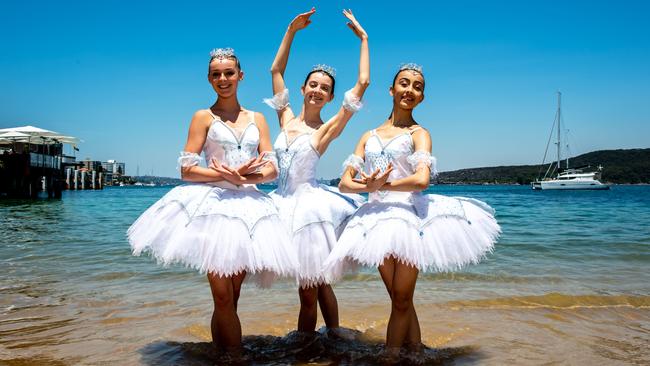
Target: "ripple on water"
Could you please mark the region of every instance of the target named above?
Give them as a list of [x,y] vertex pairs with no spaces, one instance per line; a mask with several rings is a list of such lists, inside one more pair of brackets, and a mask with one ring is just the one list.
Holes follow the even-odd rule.
[[75,361],[67,361],[55,359],[44,355],[38,355],[40,356],[28,357],[10,358],[1,360],[3,365],[10,366],[30,366],[37,365],[60,366],[66,366],[75,364]]
[[497,298],[474,300],[449,301],[445,304],[453,308],[465,307],[497,309],[502,308],[542,308],[565,309],[590,308],[616,308],[620,307],[640,309],[646,309],[650,308],[650,296],[640,296],[618,295],[603,296],[595,295],[570,295],[558,293],[550,293],[542,296],[526,296],[503,298]]
[[57,320],[50,320],[50,317],[35,317],[32,319],[37,319],[40,321],[36,324],[31,324],[27,326],[19,327],[12,327],[0,329],[0,336],[17,335],[23,336],[27,335],[34,334],[69,325],[77,321],[73,318]]

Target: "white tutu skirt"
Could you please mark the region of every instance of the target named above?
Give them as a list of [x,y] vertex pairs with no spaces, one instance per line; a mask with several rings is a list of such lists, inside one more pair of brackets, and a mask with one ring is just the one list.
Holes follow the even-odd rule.
[[189,184],[174,188],[144,212],[128,229],[127,234],[134,255],[139,255],[143,252],[149,252],[159,262],[166,265],[177,263],[196,269],[203,273],[210,272],[226,277],[245,271],[254,275],[261,287],[268,287],[276,276],[292,277],[296,275],[299,265],[295,253],[288,244],[289,237],[281,222],[272,200],[265,194],[252,187],[237,189],[229,189],[203,184]]
[[[500,233],[500,228],[494,217],[494,210],[482,201],[461,197],[450,197],[439,195],[429,195],[413,194],[409,203],[376,201],[366,203],[352,216],[325,264],[325,269],[336,267],[347,261],[352,261],[362,265],[378,267],[388,256],[393,256],[402,262],[413,266],[422,271],[446,271],[458,269],[467,264],[479,262],[487,253],[491,252]],[[328,281],[335,281],[338,277],[330,277]]]
[[363,196],[352,194],[342,194],[335,188],[323,185],[314,185],[306,183],[301,185],[291,194],[281,194],[275,191],[270,194],[280,214],[282,220],[291,237],[291,244],[297,254],[300,265],[300,270],[297,276],[299,287],[306,288],[329,283],[328,278],[339,278],[343,271],[351,270],[342,263],[332,266],[327,270],[331,273],[325,273],[323,264],[336,244],[337,240],[349,217],[360,207],[364,200]]

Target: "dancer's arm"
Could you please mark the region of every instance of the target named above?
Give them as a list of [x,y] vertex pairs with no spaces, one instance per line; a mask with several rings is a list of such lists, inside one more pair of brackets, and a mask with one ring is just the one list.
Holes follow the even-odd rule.
[[258,149],[259,153],[265,155],[265,158],[272,158],[272,160],[267,160],[269,163],[260,168],[258,173],[255,173],[245,176],[247,183],[255,184],[267,182],[276,179],[278,173],[277,166],[277,160],[275,160],[275,155],[272,144],[268,125],[263,114],[259,113],[255,113],[255,122],[260,133],[260,139]]
[[[412,175],[383,184],[381,190],[410,192],[415,191],[421,191],[427,189],[430,183],[430,174],[432,167],[424,163],[418,163],[415,171]],[[417,151],[427,152],[430,156],[432,147],[431,138],[429,132],[422,128],[413,133],[414,150]]]
[[[344,193],[357,193],[368,192],[368,188],[366,184],[355,178],[358,173],[362,173],[360,167],[355,167],[349,164],[344,170],[339,183],[339,190]],[[364,160],[365,154],[365,145],[371,134],[370,132],[366,132],[362,137],[355,148],[354,156]]]
[[[315,11],[314,7],[308,12],[300,14],[292,20],[288,27],[277,52],[271,68],[273,93],[275,99],[285,99],[289,96],[282,96],[285,92],[285,88],[284,74],[287,64],[292,43],[296,32],[308,26],[311,22],[309,18]],[[281,129],[288,120],[294,119],[294,115],[288,104],[288,100],[285,100],[282,106],[275,105]]]
[[[196,154],[194,163],[187,161],[180,161],[181,178],[185,181],[192,182],[213,182],[225,180],[221,174],[215,170],[199,166],[197,161],[204,145],[211,122],[212,118],[211,114],[207,110],[202,110],[195,113],[192,119],[188,134],[188,138],[184,150],[185,155]],[[184,160],[182,156],[180,160]]]
[[314,140],[315,147],[321,155],[325,152],[330,143],[340,135],[351,118],[361,105],[360,101],[370,82],[370,68],[368,38],[367,34],[350,10],[344,10],[343,14],[349,21],[347,25],[361,41],[358,78],[356,83],[352,89],[346,92],[346,96],[344,99],[344,105],[339,109],[338,113],[314,133]]

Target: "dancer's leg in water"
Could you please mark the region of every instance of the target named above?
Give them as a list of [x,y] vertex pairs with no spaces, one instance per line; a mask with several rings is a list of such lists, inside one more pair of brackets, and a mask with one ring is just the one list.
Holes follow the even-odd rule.
[[331,286],[327,284],[323,284],[318,286],[318,300],[321,312],[323,316],[325,323],[326,327],[331,329],[339,327],[339,321],[338,306],[337,299]]
[[301,304],[298,322],[298,331],[310,332],[315,330],[317,322],[317,310],[319,305],[327,327],[330,328],[339,328],[338,307],[337,300],[330,285],[318,285],[312,287],[299,289],[300,304]]
[[241,285],[247,273],[243,272],[242,273],[231,277],[222,277],[213,273],[208,273],[208,279],[210,284],[214,305],[214,309],[211,324],[211,331],[214,345],[227,351],[238,351],[241,346],[241,325],[236,312],[236,306],[240,291]]
[[299,288],[300,305],[300,309],[298,321],[298,331],[305,332],[311,332],[315,330],[317,319],[318,286],[313,286],[308,288]]
[[[420,335],[419,326],[413,303],[413,295],[418,274],[418,269],[414,267],[400,262],[393,258],[389,258],[380,267],[380,271],[382,278],[386,278],[385,283],[387,289],[390,288],[390,296],[392,305],[390,318],[388,324],[386,344],[387,350],[391,353],[398,354],[401,347],[407,340],[411,343],[420,344]],[[392,282],[390,274],[392,268]]]
[[[419,350],[421,347],[421,333],[418,318],[414,306],[412,306],[407,336],[406,337],[405,344],[412,350]],[[379,267],[379,271],[388,293],[391,297],[393,280],[395,270],[395,266],[398,261],[395,257],[392,256],[385,259],[383,263]]]
[[233,299],[235,311],[236,313],[238,306],[238,301],[240,296],[241,288],[243,282],[246,276],[246,272],[242,272],[241,274],[236,275],[232,277],[233,289]]

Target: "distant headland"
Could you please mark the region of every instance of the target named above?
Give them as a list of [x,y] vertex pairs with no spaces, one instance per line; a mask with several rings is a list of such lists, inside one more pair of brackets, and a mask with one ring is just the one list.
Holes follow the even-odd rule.
[[[572,167],[590,166],[593,170],[602,165],[602,182],[613,184],[650,184],[650,148],[642,149],[599,150],[579,155],[569,159]],[[542,176],[549,163],[542,165],[529,165],[507,166],[487,167],[463,169],[438,173],[437,184],[527,184],[536,179],[541,171]]]
[[[602,165],[602,181],[609,184],[650,184],[650,148],[644,149],[634,149],[600,150],[587,153],[570,158],[571,166],[575,167],[590,166],[593,170]],[[539,173],[543,174],[549,163],[542,165],[527,165],[505,166],[472,168],[441,172],[432,183],[439,184],[516,184],[527,185],[538,177]],[[184,183],[180,179],[165,177],[141,176],[139,177],[130,177],[130,185],[139,182],[160,185],[175,185]],[[335,186],[339,184],[339,177],[329,180],[319,180],[320,182]],[[272,182],[266,186],[275,186]]]

